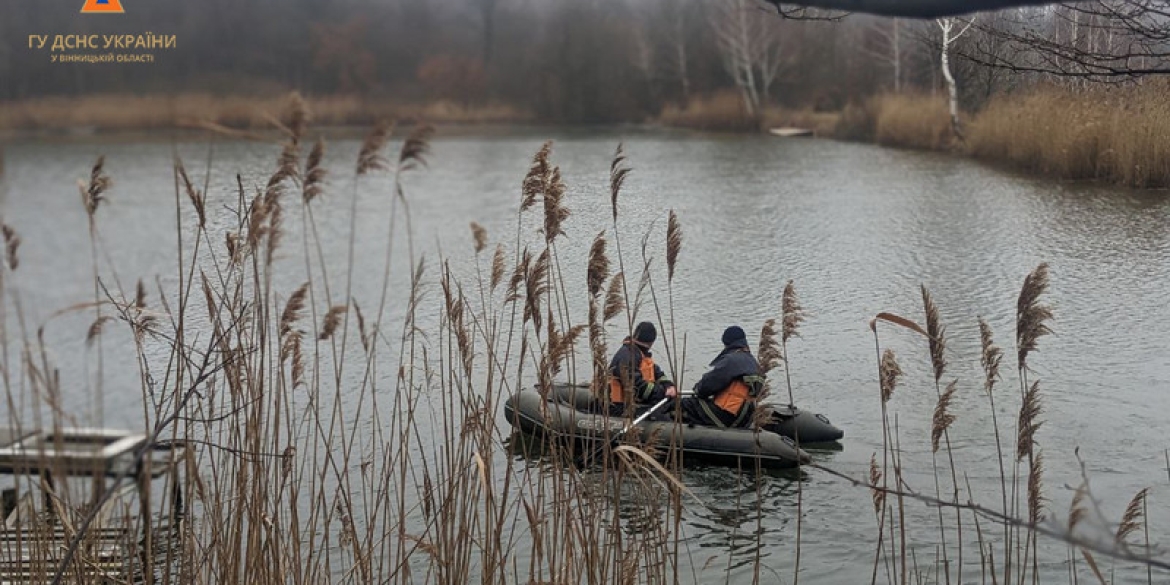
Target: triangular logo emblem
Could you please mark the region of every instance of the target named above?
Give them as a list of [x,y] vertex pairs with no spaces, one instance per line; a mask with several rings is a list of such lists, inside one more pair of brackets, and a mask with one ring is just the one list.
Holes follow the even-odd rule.
[[81,10],[82,13],[123,13],[124,11],[120,0],[86,0],[84,5]]

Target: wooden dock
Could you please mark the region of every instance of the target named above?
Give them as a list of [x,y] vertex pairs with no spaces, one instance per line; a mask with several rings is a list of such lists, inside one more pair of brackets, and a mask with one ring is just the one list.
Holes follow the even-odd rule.
[[[148,550],[158,551],[158,545],[145,546],[171,531],[152,524],[153,518],[113,519],[114,509],[149,510],[149,496],[141,490],[154,478],[167,474],[186,456],[184,445],[147,445],[148,435],[108,429],[78,428],[45,431],[0,427],[0,474],[14,477],[13,488],[4,490],[0,530],[0,585],[49,581],[63,564],[69,546],[77,539],[81,545],[64,571],[70,582],[109,583],[141,582],[152,563],[145,557]],[[59,483],[79,478],[90,487],[89,502],[65,502],[58,492]],[[88,514],[94,515],[86,533],[78,535],[78,519]],[[106,493],[108,483],[114,491]],[[140,534],[133,526],[141,526]]]

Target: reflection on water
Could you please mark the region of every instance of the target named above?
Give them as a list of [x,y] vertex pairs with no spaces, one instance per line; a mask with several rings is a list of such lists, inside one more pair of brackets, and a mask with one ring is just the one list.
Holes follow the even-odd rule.
[[[1050,263],[1055,335],[1044,338],[1031,362],[1043,391],[1045,424],[1037,437],[1045,456],[1051,511],[1066,510],[1081,473],[1073,452],[1078,445],[1106,516],[1116,519],[1136,491],[1151,485],[1150,502],[1167,502],[1165,413],[1170,406],[1170,302],[1170,199],[1165,192],[1139,193],[1087,184],[1060,183],[1005,173],[960,158],[824,141],[624,131],[438,137],[428,171],[405,178],[418,250],[432,264],[440,251],[456,276],[472,281],[477,270],[466,224],[479,221],[496,241],[514,239],[519,186],[533,154],[545,139],[558,137],[553,154],[569,188],[565,203],[572,212],[557,250],[569,290],[584,290],[587,248],[595,234],[611,226],[607,172],[615,145],[622,140],[633,170],[618,201],[626,267],[641,266],[638,240],[649,231],[648,255],[663,258],[665,215],[673,208],[682,222],[684,241],[671,291],[673,307],[659,329],[686,338],[686,361],[674,375],[682,388],[694,383],[720,348],[719,333],[731,323],[743,326],[752,338],[765,319],[777,317],[783,284],[791,278],[810,317],[788,347],[796,404],[825,414],[847,433],[845,450],[815,457],[854,477],[867,477],[870,458],[882,445],[873,340],[866,323],[881,310],[920,319],[920,284],[931,289],[948,330],[948,378],[959,379],[951,435],[956,463],[970,481],[973,500],[986,503],[1000,500],[991,409],[982,390],[976,315],[987,319],[1008,355],[1012,353],[1015,299],[1025,274],[1043,260]],[[40,324],[60,308],[93,299],[86,216],[78,204],[75,183],[101,153],[116,184],[99,218],[103,239],[122,280],[155,282],[170,290],[177,283],[171,150],[152,143],[9,145],[3,216],[23,237],[20,286],[27,322]],[[687,502],[682,527],[687,574],[750,583],[757,551],[768,575],[791,576],[796,502],[794,477],[722,467],[686,467],[683,480],[703,505]],[[803,476],[801,583],[863,582],[870,578],[876,526],[868,493],[811,470]],[[85,345],[86,316],[55,317],[44,333],[60,359],[63,397],[83,421],[131,427],[142,409],[134,355],[109,349],[105,358],[106,421],[91,421],[95,365]],[[907,376],[893,399],[910,489],[933,492],[929,437],[935,393],[922,340],[892,332],[882,342],[898,352]],[[228,142],[213,146],[208,197],[214,243],[234,224],[236,173],[248,184],[264,184],[277,151],[269,145]],[[378,296],[393,179],[373,177],[359,185],[353,296],[368,307]],[[351,168],[357,141],[330,144],[331,187],[314,210],[333,280],[345,278]],[[293,291],[306,277],[298,240],[299,209],[290,205],[285,220],[289,243],[273,274],[275,291]],[[1002,432],[1010,436],[1019,398],[1014,372],[1006,372],[995,402]],[[1150,506],[1151,539],[1170,539],[1170,507]],[[206,165],[206,143],[178,144],[191,169]],[[909,506],[907,522],[930,527],[938,515],[924,506]],[[654,518],[623,508],[635,529],[655,530]],[[1145,582],[1145,571],[1118,567],[1116,583]],[[427,304],[417,323],[425,331],[438,324],[438,308]],[[585,298],[568,298],[569,310],[583,320]],[[389,319],[401,319],[406,303],[391,302]],[[1064,579],[1059,549],[1050,576]],[[396,283],[390,298],[404,299],[405,283]],[[131,342],[112,333],[107,348]],[[623,334],[613,325],[608,333],[611,344]],[[928,546],[919,551],[919,562],[935,553]]]

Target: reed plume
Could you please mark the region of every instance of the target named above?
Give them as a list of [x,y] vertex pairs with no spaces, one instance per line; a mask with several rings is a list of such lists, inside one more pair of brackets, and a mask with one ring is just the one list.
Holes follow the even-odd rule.
[[926,319],[926,327],[932,366],[936,383],[940,381],[945,371],[947,364],[945,356],[945,328],[940,321],[939,310],[927,288],[922,284],[921,291]]
[[1042,494],[1042,485],[1043,461],[1042,452],[1036,451],[1032,461],[1027,483],[1029,522],[1033,525],[1038,524],[1043,518],[1043,508],[1045,500]]
[[87,331],[86,340],[87,346],[91,345],[101,334],[105,324],[114,319],[115,318],[109,315],[104,315],[97,318],[91,325]]
[[531,265],[524,279],[526,289],[525,294],[525,309],[523,318],[524,322],[532,321],[539,332],[541,325],[541,310],[540,299],[548,290],[547,276],[550,264],[548,249],[546,248]]
[[273,183],[271,181],[264,195],[264,208],[268,224],[264,232],[267,237],[266,265],[271,265],[276,251],[279,247],[283,234],[283,208],[281,200],[284,193],[284,189],[281,183]]
[[549,175],[543,196],[544,208],[544,230],[546,241],[550,243],[558,236],[563,234],[562,224],[569,217],[570,212],[564,204],[564,198],[566,187],[562,179],[559,167],[554,167]]
[[88,215],[92,218],[99,206],[107,200],[105,194],[113,185],[112,179],[104,173],[104,155],[100,155],[91,169],[89,183],[79,182],[79,189],[83,205]]
[[757,355],[761,374],[765,375],[773,369],[781,364],[783,356],[782,350],[777,337],[776,323],[775,319],[768,319],[762,328],[758,348]]
[[1031,384],[1024,396],[1019,414],[1018,423],[1017,458],[1021,459],[1033,452],[1035,434],[1044,422],[1039,419],[1042,409],[1039,393],[1039,382],[1037,381]]
[[370,349],[370,340],[366,328],[366,323],[362,312],[359,305],[355,299],[351,299],[359,331],[360,336],[364,351],[368,353]]
[[502,243],[497,245],[493,258],[492,267],[490,278],[490,288],[494,291],[498,286],[502,280],[505,272],[505,251]]
[[881,395],[883,403],[887,402],[892,398],[898,382],[902,375],[902,371],[896,359],[894,352],[890,349],[885,349],[881,357],[879,366]]
[[624,273],[618,272],[610,281],[607,293],[603,314],[603,320],[607,322],[620,313],[626,308],[623,291],[624,287]]
[[330,308],[323,319],[322,327],[319,336],[319,340],[328,340],[333,336],[342,323],[342,318],[348,310],[348,305],[337,305]]
[[682,234],[680,225],[675,211],[672,209],[669,213],[667,232],[666,256],[668,273],[668,280],[672,281],[674,276],[676,263],[682,244]]
[[22,241],[16,230],[6,223],[0,225],[0,232],[2,232],[5,245],[6,259],[8,266],[10,270],[16,270],[19,266],[19,260],[18,251]]
[[553,144],[551,140],[543,144],[534,157],[529,169],[522,183],[522,198],[520,210],[521,213],[535,205],[538,197],[542,196],[545,190],[548,176],[550,172],[550,165],[549,161]]
[[426,167],[427,163],[426,158],[430,151],[430,139],[434,132],[434,127],[424,123],[417,123],[404,141],[400,150],[398,161],[398,172],[403,172],[413,170],[420,167]]
[[322,166],[325,150],[325,142],[323,138],[319,138],[310,152],[306,162],[306,167],[302,189],[302,198],[307,205],[324,191],[324,182],[328,170]]
[[1086,511],[1083,505],[1084,501],[1087,496],[1087,487],[1085,483],[1081,483],[1076,490],[1070,504],[1068,526],[1069,533],[1072,534],[1076,527],[1085,516]]
[[388,162],[382,152],[394,129],[393,122],[379,121],[365,138],[361,146],[356,166],[356,174],[360,176],[375,171],[388,169]]
[[257,251],[263,238],[266,234],[268,229],[268,223],[267,219],[268,213],[265,203],[265,197],[261,194],[257,194],[253,199],[249,207],[248,222],[249,227],[248,232],[248,247],[253,252]]
[[309,106],[299,92],[293,91],[288,97],[288,103],[286,107],[287,120],[288,120],[287,128],[292,141],[299,143],[303,137],[311,117]]
[[301,319],[305,306],[309,283],[307,282],[296,289],[287,301],[281,316],[279,330],[282,337],[292,332],[294,324]]
[[522,253],[521,259],[515,267],[511,276],[506,293],[505,302],[514,302],[520,299],[521,296],[520,287],[524,282],[531,263],[531,254],[526,247]]
[[1017,301],[1017,323],[1016,328],[1018,360],[1018,368],[1022,370],[1026,368],[1027,355],[1037,349],[1038,338],[1051,333],[1051,330],[1046,323],[1053,315],[1051,307],[1039,303],[1039,298],[1047,289],[1049,281],[1048,263],[1042,263],[1026,277]]
[[302,344],[302,334],[298,331],[294,330],[285,336],[281,344],[280,359],[282,364],[287,363],[291,360],[292,367],[290,373],[291,382],[293,387],[298,387],[304,384],[304,368],[305,368]]
[[620,142],[616,148],[611,164],[610,175],[611,199],[611,208],[613,220],[616,223],[618,214],[617,203],[619,193],[631,169],[625,165],[626,158],[624,154],[623,144]]
[[876,453],[871,454],[869,472],[869,480],[871,488],[871,493],[875,514],[879,514],[884,505],[886,493],[879,488],[883,475],[881,470],[876,461]]
[[487,231],[483,226],[473,220],[470,224],[470,228],[473,236],[475,253],[478,254],[486,248],[488,237]]
[[587,281],[589,294],[595,297],[600,293],[605,280],[609,274],[609,260],[606,254],[606,241],[604,237],[606,231],[602,230],[594,239],[590,249],[589,258],[587,268]]
[[799,337],[799,326],[805,320],[806,316],[805,312],[796,295],[793,281],[789,280],[786,284],[782,297],[782,328],[781,337],[782,343],[785,343],[793,337]]
[[203,193],[194,187],[188,176],[182,161],[176,157],[175,164],[181,180],[183,184],[184,190],[197,214],[199,228],[203,228],[206,226],[205,197]]
[[1127,538],[1142,527],[1145,515],[1146,498],[1148,493],[1149,488],[1142,488],[1131,500],[1127,506],[1116,534],[1115,538],[1115,542],[1120,545],[1125,544]]
[[995,385],[1000,378],[999,367],[1003,354],[1001,349],[994,344],[990,327],[981,316],[978,320],[981,340],[981,364],[985,374],[984,386],[988,395],[992,395]]
[[952,381],[940,396],[936,405],[933,416],[932,425],[932,452],[938,453],[940,440],[952,424],[956,419],[955,415],[951,414],[949,411],[957,386],[957,381]]

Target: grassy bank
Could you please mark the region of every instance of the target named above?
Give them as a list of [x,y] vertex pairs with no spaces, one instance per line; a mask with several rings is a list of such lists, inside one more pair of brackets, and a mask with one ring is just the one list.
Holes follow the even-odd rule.
[[[84,129],[103,131],[153,130],[196,126],[207,123],[238,129],[272,128],[270,112],[282,111],[287,97],[219,96],[207,94],[180,94],[171,96],[97,95],[73,98],[60,97],[0,103],[0,131],[58,131]],[[529,121],[532,114],[510,106],[493,104],[471,106],[445,101],[422,104],[398,103],[388,100],[350,96],[320,96],[308,98],[315,124],[330,126],[369,126],[384,119],[424,119],[434,123],[492,123]]]

